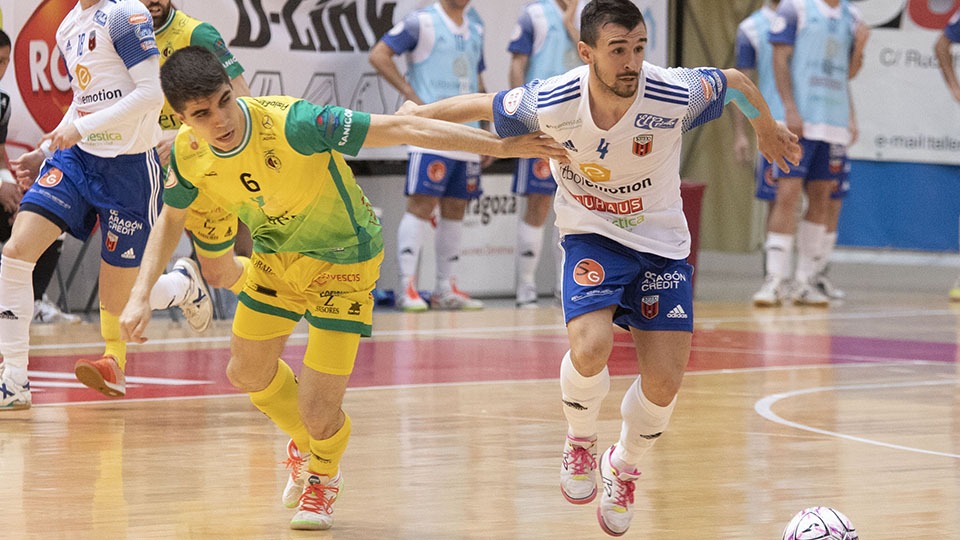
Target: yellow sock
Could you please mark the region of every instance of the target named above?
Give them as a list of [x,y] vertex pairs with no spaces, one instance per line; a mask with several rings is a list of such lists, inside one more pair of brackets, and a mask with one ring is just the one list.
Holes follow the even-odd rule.
[[292,438],[301,453],[305,454],[310,445],[309,435],[300,417],[297,401],[298,395],[298,384],[292,369],[282,359],[278,361],[277,373],[269,385],[263,390],[256,392],[249,393],[249,397],[254,405],[265,414],[283,431]]
[[317,440],[310,437],[310,450],[312,455],[309,463],[308,470],[319,475],[333,477],[337,474],[341,458],[346,449],[351,430],[351,419],[344,411],[344,425],[331,437],[324,440]]
[[240,294],[246,281],[251,263],[249,257],[235,256],[234,258],[240,261],[243,268],[240,276],[233,284],[228,287],[230,291],[236,294]]
[[118,316],[110,313],[101,304],[100,309],[100,316],[101,334],[105,341],[105,350],[104,354],[114,356],[116,359],[121,371],[125,371],[126,355],[126,344],[121,338]]

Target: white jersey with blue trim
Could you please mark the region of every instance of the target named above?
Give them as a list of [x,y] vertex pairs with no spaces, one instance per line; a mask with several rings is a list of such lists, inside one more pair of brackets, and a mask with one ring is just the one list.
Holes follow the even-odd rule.
[[[139,0],[102,0],[90,8],[82,9],[79,2],[65,17],[56,33],[57,43],[66,66],[73,92],[73,102],[64,119],[67,123],[110,106],[135,90],[135,83],[127,70],[154,55],[159,55],[153,33],[152,20],[147,10]],[[102,157],[112,157],[123,154],[143,153],[155,147],[161,136],[160,127],[156,120],[160,113],[161,101],[156,109],[142,110],[113,124],[107,129],[87,135],[77,144],[83,151]]]
[[572,163],[563,165],[551,160],[551,168],[559,187],[555,201],[556,223],[562,235],[592,233],[610,238],[632,249],[673,259],[684,259],[690,252],[690,234],[682,208],[680,189],[680,153],[683,132],[722,115],[727,80],[720,70],[713,68],[663,68],[644,62],[634,103],[612,128],[604,130],[596,126],[590,109],[589,88],[589,66],[583,66],[544,81],[537,80],[497,95],[494,101],[494,120],[497,133],[503,137],[542,131],[567,147]]

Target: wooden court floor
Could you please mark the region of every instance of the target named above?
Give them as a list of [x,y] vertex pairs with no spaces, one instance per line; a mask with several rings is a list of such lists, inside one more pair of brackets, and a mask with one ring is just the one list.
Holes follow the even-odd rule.
[[[229,323],[219,320],[208,335],[197,337],[175,322],[156,321],[149,343],[130,354],[128,396],[118,401],[105,399],[73,382],[72,365],[76,357],[99,352],[95,324],[34,328],[31,369],[36,405],[29,411],[0,414],[0,530],[6,538],[140,539],[145,538],[534,539],[604,539],[595,519],[595,504],[580,507],[567,504],[558,491],[558,473],[565,426],[559,401],[558,364],[566,346],[560,309],[544,298],[538,310],[516,310],[507,302],[495,302],[483,312],[407,314],[377,311],[374,337],[364,341],[344,407],[353,417],[353,435],[342,466],[345,480],[332,532],[288,531],[292,511],[281,506],[285,437],[225,381]],[[831,505],[849,515],[865,540],[960,539],[960,403],[957,336],[960,308],[944,299],[950,280],[938,285],[927,275],[911,287],[903,269],[891,269],[881,280],[855,268],[835,269],[850,298],[827,309],[796,308],[754,309],[747,300],[760,279],[755,275],[704,268],[698,275],[697,324],[689,369],[670,428],[642,463],[633,526],[624,538],[721,539],[776,539],[794,512],[811,505]],[[614,443],[619,430],[619,400],[636,371],[628,335],[619,333],[610,366],[614,381],[602,415],[600,445]],[[305,346],[302,328],[292,338],[285,357],[296,366]]]

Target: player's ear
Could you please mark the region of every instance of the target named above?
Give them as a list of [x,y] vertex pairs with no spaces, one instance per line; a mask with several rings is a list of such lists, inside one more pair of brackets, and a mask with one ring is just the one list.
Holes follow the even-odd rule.
[[593,51],[589,45],[582,41],[577,42],[578,54],[580,58],[584,63],[588,65],[592,63],[592,55]]
[[174,111],[174,114],[177,119],[182,123],[187,124],[187,123],[185,115],[181,114],[180,112]]

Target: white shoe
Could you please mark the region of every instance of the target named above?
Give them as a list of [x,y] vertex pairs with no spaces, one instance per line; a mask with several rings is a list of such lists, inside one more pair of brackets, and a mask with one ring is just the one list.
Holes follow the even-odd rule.
[[829,279],[823,271],[814,277],[813,280],[815,286],[821,293],[830,299],[841,300],[846,297],[846,293],[835,286]]
[[331,478],[306,472],[305,487],[299,501],[299,509],[290,522],[291,529],[300,530],[326,530],[331,528],[333,524],[333,506],[337,499],[342,483],[342,477],[339,471],[335,477]]
[[437,291],[432,294],[430,301],[431,308],[445,310],[480,310],[484,308],[483,302],[472,298],[467,294],[461,291],[456,287],[455,283],[451,280],[450,289],[445,291]]
[[822,293],[810,282],[802,282],[798,281],[796,289],[793,294],[793,304],[800,306],[829,307],[830,298]]
[[516,303],[516,307],[521,308],[528,309],[537,307],[538,295],[535,284],[521,284],[517,286]]
[[172,270],[181,272],[190,279],[190,291],[187,297],[179,307],[191,328],[197,332],[203,332],[209,327],[213,314],[213,304],[206,285],[202,278],[199,267],[196,262],[189,258],[184,257],[177,260]]
[[49,301],[45,294],[42,299],[35,301],[34,308],[33,323],[40,324],[47,324],[60,323],[75,324],[81,321],[79,316],[63,312],[53,303]]
[[288,508],[293,508],[297,506],[304,489],[306,479],[303,474],[307,460],[301,456],[298,448],[292,439],[288,442],[287,449],[287,453],[288,459],[281,463],[291,470],[282,496],[282,503]]
[[588,439],[574,438],[567,434],[563,455],[563,460],[560,473],[560,488],[563,496],[569,503],[581,505],[591,503],[595,498],[597,493],[596,474],[597,465],[596,444],[596,439]]
[[32,400],[29,380],[22,384],[13,381],[12,378],[7,376],[4,370],[0,372],[0,411],[11,410],[22,410],[29,409],[32,404]]
[[402,289],[401,293],[396,299],[396,305],[401,311],[408,312],[423,312],[428,310],[428,304],[422,298],[417,290],[413,279],[411,279],[401,285]]
[[612,536],[621,536],[629,529],[632,518],[632,508],[634,501],[635,481],[640,477],[640,472],[636,470],[630,471],[618,471],[611,463],[612,454],[615,448],[615,444],[601,455],[599,467],[603,487],[597,512],[598,521],[604,532]]
[[754,294],[752,298],[754,305],[758,307],[776,307],[780,306],[785,295],[784,293],[785,287],[784,281],[778,277],[772,275],[768,275],[759,291]]

